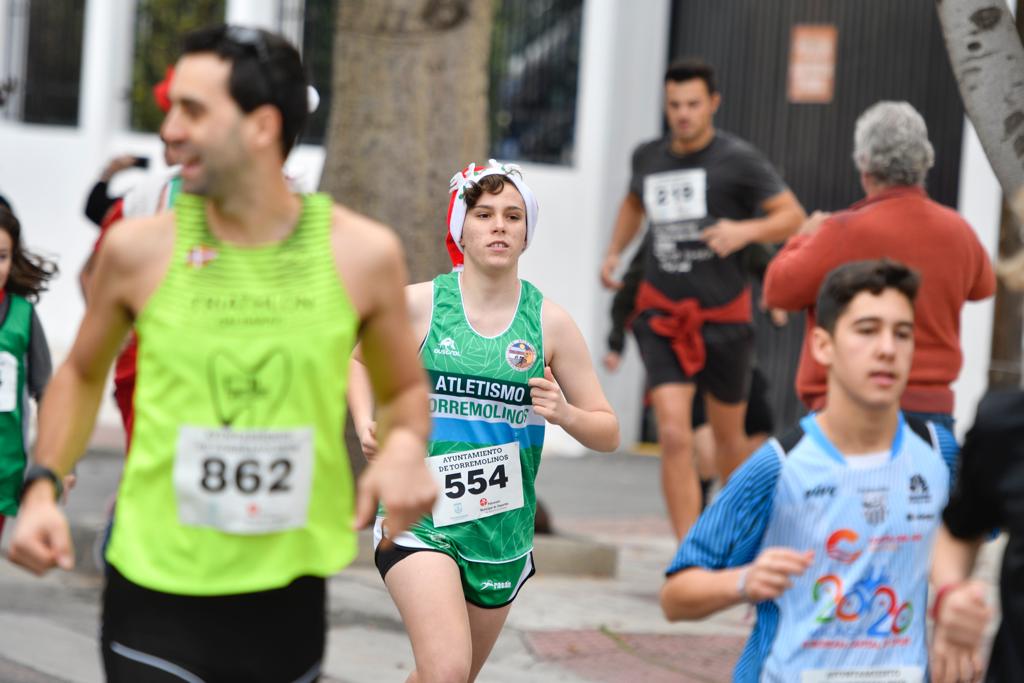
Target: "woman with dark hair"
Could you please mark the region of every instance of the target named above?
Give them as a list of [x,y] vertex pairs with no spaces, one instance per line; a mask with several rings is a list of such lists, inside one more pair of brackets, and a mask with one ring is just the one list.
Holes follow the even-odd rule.
[[28,396],[39,401],[51,373],[51,361],[45,335],[33,306],[41,292],[46,291],[46,282],[58,272],[54,264],[29,252],[22,244],[20,223],[11,211],[0,205],[0,534],[6,517],[16,515],[18,507],[18,495],[26,462],[25,428],[29,417]]

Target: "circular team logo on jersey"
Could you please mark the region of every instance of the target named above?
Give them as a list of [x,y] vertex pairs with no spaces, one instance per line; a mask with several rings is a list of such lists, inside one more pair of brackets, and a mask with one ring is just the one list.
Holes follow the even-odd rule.
[[507,361],[512,368],[521,371],[529,370],[535,363],[537,355],[536,351],[531,344],[524,340],[517,340],[510,343],[506,350],[505,356]]
[[842,563],[851,564],[858,559],[862,553],[863,548],[858,542],[860,537],[856,532],[850,529],[840,529],[831,534],[827,540],[826,545],[826,552],[829,557]]

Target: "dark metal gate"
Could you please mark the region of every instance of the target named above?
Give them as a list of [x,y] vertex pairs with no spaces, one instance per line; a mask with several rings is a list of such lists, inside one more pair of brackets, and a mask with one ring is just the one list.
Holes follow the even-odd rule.
[[[676,0],[673,4],[669,57],[699,56],[714,66],[723,100],[715,125],[749,140],[773,161],[808,211],[842,209],[863,196],[851,158],[855,118],[869,105],[881,99],[908,100],[926,119],[937,162],[926,180],[930,196],[949,206],[956,206],[964,114],[931,0]],[[833,100],[825,104],[794,104],[788,100],[787,81],[792,26],[799,24],[831,24],[837,31]],[[802,334],[802,316],[781,330],[768,329],[766,320],[758,320],[758,356],[771,381],[777,424],[783,428],[801,412],[792,387]]]

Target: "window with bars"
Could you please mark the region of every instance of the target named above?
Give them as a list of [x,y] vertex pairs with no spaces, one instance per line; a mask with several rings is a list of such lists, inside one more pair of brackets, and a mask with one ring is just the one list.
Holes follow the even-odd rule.
[[574,153],[575,124],[583,0],[503,0],[498,6],[493,30],[490,66],[490,154],[496,158],[554,164],[572,165]]
[[[495,14],[490,62],[489,127],[491,155],[503,159],[567,165],[573,164],[582,12],[583,0],[500,0]],[[156,132],[162,117],[149,95],[153,84],[162,79],[165,69],[177,55],[181,35],[193,28],[223,19],[224,0],[195,0],[184,10],[179,3],[166,0],[140,0],[136,18],[135,55],[132,79],[132,129]],[[317,110],[311,117],[301,142],[322,145],[326,138],[331,96],[333,45],[337,0],[281,0],[279,22],[281,32],[301,50],[310,79],[322,98]]]
[[190,31],[207,25],[223,22],[225,14],[225,0],[191,0],[187,4],[174,0],[139,0],[136,8],[134,42],[130,92],[130,127],[134,130],[144,132],[157,132],[163,120],[163,113],[156,104],[152,95],[152,87],[164,79],[167,67],[172,66],[180,54],[182,38]]
[[[139,0],[135,22],[135,43],[131,90],[131,128],[138,131],[157,132],[164,116],[151,96],[152,87],[164,78],[165,70],[179,56],[181,39],[188,32],[199,27],[224,21],[226,0],[194,0],[184,7],[176,0]],[[331,68],[336,0],[282,0],[279,6],[278,24],[283,35],[301,51],[312,84],[318,89],[321,101],[317,111],[311,116],[301,142],[311,144],[322,144],[325,138],[330,104]]]
[[[576,105],[583,0],[499,0],[495,13],[490,64],[489,127],[491,155],[503,159],[567,165],[573,163]],[[321,94],[321,104],[309,123],[303,142],[321,145],[325,139],[329,115],[336,0],[283,0],[281,21],[282,32],[300,47],[312,82]]]
[[310,83],[318,90],[320,103],[316,111],[312,114],[300,139],[301,144],[325,144],[331,99],[333,45],[337,0],[283,0],[280,7],[280,21],[281,33],[300,50]]
[[5,73],[0,73],[1,108],[6,117],[30,123],[70,126],[78,125],[85,3],[80,0],[15,0],[6,4],[6,32],[0,43],[0,62]]

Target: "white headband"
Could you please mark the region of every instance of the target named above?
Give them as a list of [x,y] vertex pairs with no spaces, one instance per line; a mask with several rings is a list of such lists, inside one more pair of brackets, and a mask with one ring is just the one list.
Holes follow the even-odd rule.
[[523,179],[522,171],[517,164],[502,164],[491,158],[487,167],[478,167],[473,163],[468,164],[465,169],[453,175],[450,182],[450,200],[448,216],[448,228],[455,246],[462,251],[460,242],[467,209],[465,198],[465,190],[471,185],[477,184],[482,178],[491,175],[505,175],[516,188],[522,197],[526,211],[527,227],[526,246],[532,242],[538,218],[539,208],[533,193]]

